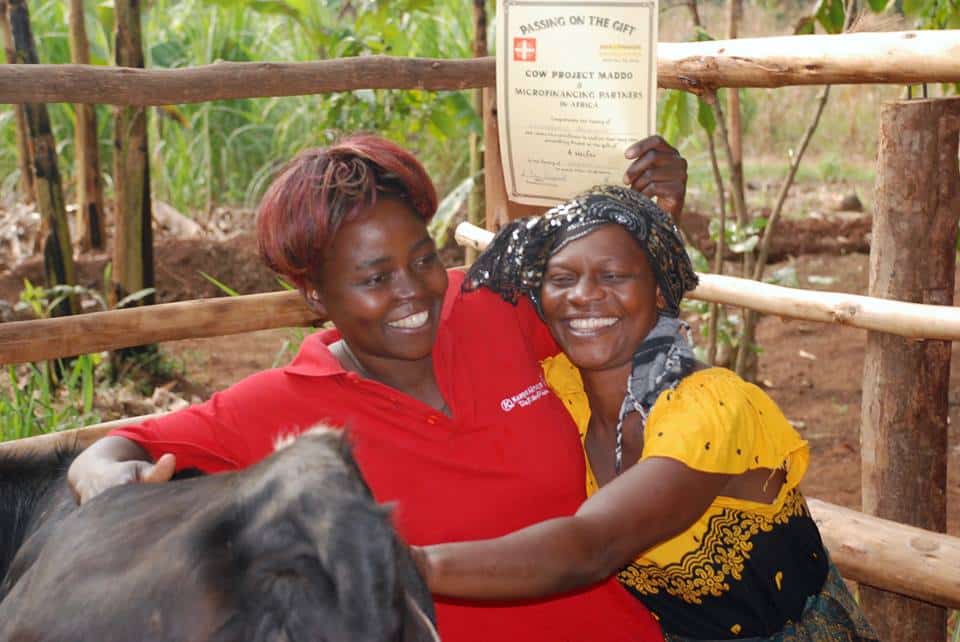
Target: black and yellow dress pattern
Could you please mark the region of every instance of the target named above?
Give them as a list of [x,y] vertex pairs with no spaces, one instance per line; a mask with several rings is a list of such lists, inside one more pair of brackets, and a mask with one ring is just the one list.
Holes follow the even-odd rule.
[[[817,528],[810,515],[798,486],[808,467],[809,448],[765,392],[724,368],[711,368],[691,373],[675,389],[662,392],[647,418],[641,459],[666,456],[703,472],[737,474],[753,469],[786,470],[786,480],[773,503],[768,504],[720,496],[687,531],[645,552],[617,574],[621,583],[647,606],[660,623],[666,636],[706,640],[766,638],[783,630],[786,624],[800,618],[809,600],[821,592],[831,567]],[[545,379],[569,410],[584,437],[591,413],[578,371],[562,353],[543,362]],[[587,495],[597,492],[599,486],[587,462]]]

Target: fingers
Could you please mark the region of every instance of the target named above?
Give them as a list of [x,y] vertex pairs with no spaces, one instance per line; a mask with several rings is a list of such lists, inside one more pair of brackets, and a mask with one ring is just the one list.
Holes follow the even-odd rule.
[[685,196],[687,176],[687,161],[660,136],[652,136],[631,145],[625,152],[625,156],[634,159],[627,169],[623,181],[633,189],[651,198],[656,197],[660,207],[676,218],[681,213]]
[[645,138],[630,145],[624,152],[627,159],[634,159],[639,157],[650,151],[658,148],[666,152],[678,153],[665,139],[658,135],[653,135]]
[[174,455],[168,453],[162,455],[156,462],[140,472],[139,481],[143,483],[162,483],[170,480],[175,472],[176,468],[176,459]]

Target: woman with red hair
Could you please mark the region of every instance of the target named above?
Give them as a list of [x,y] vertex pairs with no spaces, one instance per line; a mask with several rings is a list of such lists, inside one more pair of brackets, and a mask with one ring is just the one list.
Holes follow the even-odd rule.
[[[378,502],[396,502],[394,517],[399,533],[413,545],[498,536],[545,519],[572,514],[584,500],[584,461],[576,429],[561,401],[546,388],[538,363],[559,350],[529,302],[512,307],[491,291],[460,292],[464,273],[444,270],[425,224],[437,209],[437,194],[423,167],[412,155],[390,142],[374,136],[352,136],[328,148],[307,150],[291,161],[266,192],[257,215],[260,253],[268,265],[295,284],[318,316],[336,326],[309,336],[290,365],[253,375],[197,406],[112,433],[83,453],[70,469],[69,480],[80,501],[120,483],[167,480],[176,467],[214,472],[245,467],[269,455],[277,438],[302,431],[321,421],[347,429],[360,467]],[[612,579],[553,599],[494,604],[437,600],[439,633],[447,640],[660,640],[659,628],[647,612]],[[682,205],[686,162],[659,138],[632,145],[627,156],[635,159],[625,177],[637,189],[668,197]]]

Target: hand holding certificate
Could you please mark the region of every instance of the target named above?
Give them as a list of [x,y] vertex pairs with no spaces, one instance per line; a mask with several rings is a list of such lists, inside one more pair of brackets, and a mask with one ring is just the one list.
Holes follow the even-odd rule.
[[508,197],[515,202],[551,206],[599,183],[622,183],[625,164],[624,151],[630,144],[653,133],[655,124],[657,1],[627,1],[581,0],[577,2],[502,0],[498,3],[497,83],[500,144]]

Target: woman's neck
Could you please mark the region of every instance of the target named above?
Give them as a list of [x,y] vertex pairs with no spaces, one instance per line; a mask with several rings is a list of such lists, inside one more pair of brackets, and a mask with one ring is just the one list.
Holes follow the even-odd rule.
[[621,406],[626,395],[628,378],[631,371],[632,363],[628,362],[619,367],[601,370],[585,370],[581,371],[585,392],[588,398],[591,414],[591,422],[594,426],[603,430],[608,429],[613,430],[617,424]]
[[385,359],[368,357],[364,362],[360,361],[343,338],[330,347],[345,369],[353,371],[366,378],[377,381],[439,409],[445,404],[437,386],[433,368],[432,355],[416,360]]

